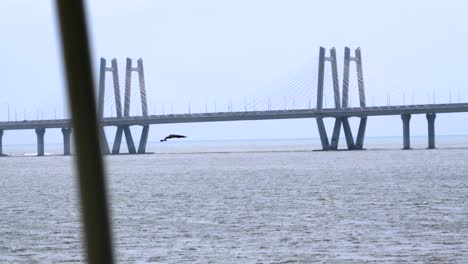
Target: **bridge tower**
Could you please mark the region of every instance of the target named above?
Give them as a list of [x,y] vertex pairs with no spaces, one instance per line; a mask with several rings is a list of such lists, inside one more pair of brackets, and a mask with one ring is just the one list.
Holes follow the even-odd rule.
[[[350,62],[354,61],[356,65],[360,107],[366,107],[366,103],[363,76],[361,53],[360,47],[355,50],[355,56],[351,58],[351,50],[345,46],[345,52],[343,74],[343,80],[341,100],[340,99],[340,92],[337,61],[335,48],[330,48],[330,56],[326,57],[326,49],[320,46],[317,88],[317,110],[320,111],[323,109],[325,64],[328,60],[331,64],[333,86],[334,102],[335,109],[341,109],[349,108],[348,100],[349,98],[349,86]],[[355,141],[349,123],[349,117],[336,117],[332,134],[331,143],[329,140],[322,116],[316,119],[322,146],[322,150],[338,150],[339,137],[342,124],[347,144],[348,150],[362,149],[363,145],[367,120],[367,116],[362,116],[360,122],[357,136]]]
[[[125,87],[124,96],[124,106],[122,112],[122,104],[117,61],[115,58],[111,60],[111,67],[106,67],[106,59],[101,58],[100,67],[99,92],[98,97],[98,117],[102,120],[104,117],[104,104],[105,88],[106,72],[112,72],[116,113],[117,118],[130,118],[131,92],[131,80],[133,72],[137,72],[139,80],[140,96],[142,111],[142,115],[146,117],[148,114],[146,91],[144,76],[143,60],[141,58],[137,60],[137,66],[132,68],[132,59],[128,58],[126,60]],[[127,144],[128,150],[130,154],[142,154],[146,152],[146,148],[149,131],[149,125],[143,125],[142,131],[139,143],[138,150],[136,149],[129,125],[117,126],[117,129],[111,153],[108,145],[103,128],[101,128],[101,133],[104,153],[109,154],[119,154],[121,145],[122,137],[124,134]]]

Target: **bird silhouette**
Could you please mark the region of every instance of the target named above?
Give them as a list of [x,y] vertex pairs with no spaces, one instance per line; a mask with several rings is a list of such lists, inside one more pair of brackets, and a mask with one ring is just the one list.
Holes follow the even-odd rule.
[[171,134],[165,137],[165,138],[160,140],[160,142],[163,142],[169,140],[167,139],[178,138],[185,138],[187,137],[183,135]]

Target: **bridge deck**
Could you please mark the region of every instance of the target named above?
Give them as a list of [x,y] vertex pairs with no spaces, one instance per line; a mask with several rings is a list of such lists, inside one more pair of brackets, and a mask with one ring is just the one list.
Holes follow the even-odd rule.
[[[282,110],[229,112],[207,113],[178,114],[158,115],[151,115],[147,117],[139,116],[120,118],[104,118],[102,121],[103,126],[138,125],[202,122],[238,121],[245,120],[260,120],[283,119],[341,117],[358,117],[371,116],[400,115],[405,113],[414,114],[437,113],[445,113],[468,112],[468,103],[458,103],[456,104],[438,104],[416,105],[388,106],[383,106],[342,108],[338,109],[334,108],[328,108],[320,110],[314,109]],[[0,122],[0,130],[13,130],[43,128],[66,128],[71,126],[70,119],[58,119],[54,120],[30,120],[18,121]]]

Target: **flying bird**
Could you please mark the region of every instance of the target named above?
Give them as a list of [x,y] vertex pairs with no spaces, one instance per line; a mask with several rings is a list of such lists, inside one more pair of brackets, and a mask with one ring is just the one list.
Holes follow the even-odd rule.
[[185,138],[187,137],[183,135],[171,134],[167,136],[163,139],[159,141],[162,142],[167,141],[167,139],[178,138]]

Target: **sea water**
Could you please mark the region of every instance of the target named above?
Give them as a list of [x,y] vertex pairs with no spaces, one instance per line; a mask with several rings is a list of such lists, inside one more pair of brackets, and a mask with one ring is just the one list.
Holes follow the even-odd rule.
[[[425,150],[426,138],[417,138],[412,142],[415,149],[407,151],[400,150],[401,138],[366,139],[367,151],[312,151],[320,147],[317,139],[281,140],[214,141],[206,142],[179,141],[151,144],[148,149],[156,154],[136,155],[106,156],[108,190],[110,199],[115,256],[118,263],[393,263],[468,263],[468,137],[438,137],[438,150]],[[84,261],[76,179],[73,170],[73,158],[56,155],[41,157],[22,156],[34,152],[34,146],[6,146],[4,151],[15,156],[0,158],[0,263],[72,263]],[[61,145],[48,146],[46,152],[59,153]]]

